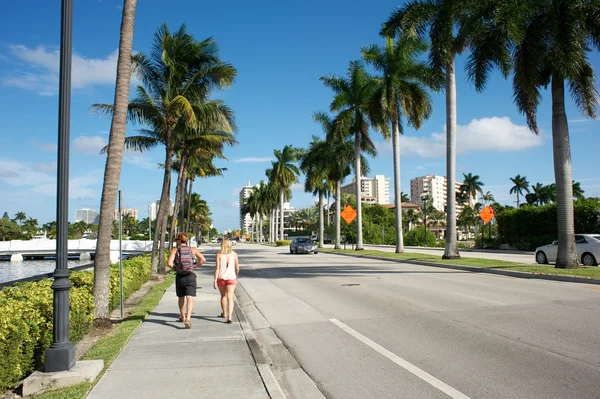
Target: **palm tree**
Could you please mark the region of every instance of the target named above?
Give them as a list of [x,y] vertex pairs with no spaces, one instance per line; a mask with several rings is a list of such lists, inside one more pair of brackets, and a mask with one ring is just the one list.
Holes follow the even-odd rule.
[[306,192],[310,192],[314,195],[318,195],[319,241],[319,246],[324,247],[324,227],[323,204],[323,198],[328,186],[327,179],[328,172],[327,167],[326,160],[323,156],[327,150],[328,143],[313,136],[313,140],[301,160],[300,168],[306,176],[304,188]]
[[525,176],[518,175],[513,178],[509,178],[514,185],[510,190],[510,194],[516,194],[517,199],[516,203],[517,203],[516,207],[519,208],[519,196],[523,196],[523,191],[530,193],[529,187],[529,183]]
[[463,173],[464,178],[463,183],[461,187],[461,191],[466,194],[469,204],[472,205],[471,200],[472,199],[477,203],[477,194],[480,193],[483,195],[482,188],[485,185],[479,179],[479,175],[472,175],[472,173],[467,174]]
[[[137,149],[146,148],[150,141],[157,139],[165,145],[165,169],[152,256],[152,269],[164,273],[165,269],[164,242],[167,222],[172,163],[176,148],[175,133],[182,125],[189,130],[198,128],[197,116],[203,111],[199,105],[206,103],[213,88],[221,88],[231,85],[236,74],[235,68],[221,61],[218,55],[218,47],[211,37],[199,43],[186,31],[186,26],[182,25],[180,29],[172,34],[166,25],[162,25],[155,34],[152,52],[150,58],[140,53],[133,57],[134,66],[144,85],[137,87],[137,98],[129,103],[129,119],[151,127],[142,131],[147,137],[131,144]],[[96,104],[92,108],[98,111],[111,114],[113,110],[113,106]],[[203,117],[219,119],[217,115],[208,112]]]
[[487,193],[482,194],[482,199],[486,205],[489,205],[495,202],[495,199],[493,195],[490,191],[485,192]]
[[461,53],[465,46],[466,37],[455,29],[461,22],[463,10],[465,2],[457,0],[413,0],[405,4],[402,8],[395,10],[382,28],[381,33],[391,37],[399,33],[422,37],[429,33],[431,48],[429,54],[429,63],[437,81],[446,81],[446,136],[447,222],[446,246],[443,258],[459,258],[456,229],[456,202],[454,184],[456,180],[456,95],[455,56]]
[[565,81],[569,84],[570,93],[581,113],[594,120],[598,102],[598,91],[595,84],[595,73],[588,56],[593,46],[600,51],[600,3],[595,0],[552,1],[548,0],[511,2],[496,0],[485,0],[478,3],[482,6],[476,10],[472,23],[478,31],[472,46],[473,50],[468,63],[470,72],[479,90],[483,90],[493,64],[497,64],[505,72],[512,63],[513,69],[513,88],[516,107],[526,116],[529,127],[534,133],[538,134],[537,110],[542,98],[541,89],[549,86],[552,97],[552,131],[555,180],[557,192],[558,246],[556,268],[577,268],[577,256],[574,235],[574,224],[572,166],[568,125],[565,108]]
[[585,198],[584,195],[585,191],[581,188],[581,186],[580,182],[573,182],[572,187],[573,193],[573,197],[576,199],[581,199]]
[[114,101],[114,111],[111,124],[100,209],[100,217],[94,264],[94,283],[93,287],[94,305],[94,318],[99,319],[109,319],[110,251],[110,245],[112,233],[113,212],[115,207],[122,166],[123,149],[126,132],[127,112],[130,92],[132,47],[137,0],[123,0],[122,19],[120,30],[120,38]]
[[[390,37],[386,37],[386,46],[382,48],[375,45],[362,49],[363,59],[381,73],[382,77],[377,79],[379,84],[374,96],[375,107],[392,127],[392,136],[394,175],[396,246],[396,253],[404,252],[402,232],[402,222],[400,166],[400,135],[404,132],[402,120],[406,118],[408,125],[420,129],[423,120],[428,119],[432,111],[431,99],[424,85],[431,83],[431,72],[424,63],[417,59],[427,48],[421,39],[406,36],[402,36],[394,42]],[[384,138],[388,138],[387,124],[384,124]]]
[[25,212],[20,211],[15,214],[15,216],[14,221],[16,222],[21,226],[23,221],[27,220],[27,217]]
[[272,162],[271,174],[270,178],[277,186],[279,194],[280,216],[280,239],[284,240],[284,196],[286,189],[290,189],[291,185],[298,182],[298,176],[301,172],[294,163],[298,161],[299,157],[299,153],[297,149],[290,145],[286,145],[282,150],[275,150],[274,153],[276,160]]
[[401,202],[404,203],[410,203],[410,199],[409,195],[403,192],[401,192]]
[[372,111],[372,100],[376,87],[376,82],[366,71],[361,61],[355,61],[350,63],[348,71],[348,77],[344,78],[335,76],[321,77],[323,84],[333,90],[335,94],[330,106],[331,112],[339,112],[334,121],[336,135],[345,136],[354,136],[355,167],[355,174],[357,206],[357,231],[356,250],[363,250],[361,188],[361,150],[366,150],[372,153],[376,153],[375,146],[369,134],[369,125],[373,125],[384,133],[387,129],[381,115]]

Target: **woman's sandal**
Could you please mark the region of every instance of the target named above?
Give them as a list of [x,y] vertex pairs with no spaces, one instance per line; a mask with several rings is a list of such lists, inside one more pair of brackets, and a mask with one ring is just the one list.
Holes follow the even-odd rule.
[[178,321],[180,322],[184,322],[184,318],[181,316],[179,316]]
[[224,313],[222,313],[217,317],[224,318],[225,317]]
[[228,324],[232,324],[232,320],[227,320],[226,324],[227,323]]
[[184,324],[186,329],[191,329],[192,327],[191,321],[189,319],[185,321]]

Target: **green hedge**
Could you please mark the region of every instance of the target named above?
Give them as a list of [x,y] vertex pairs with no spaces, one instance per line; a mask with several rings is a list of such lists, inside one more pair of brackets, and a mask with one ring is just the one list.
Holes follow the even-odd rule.
[[276,243],[276,246],[288,246],[290,245],[292,241],[290,240],[278,240],[274,243]]
[[[404,241],[404,245],[409,246],[423,246],[425,243],[425,234],[424,227],[421,226],[413,229],[407,233],[403,237]],[[435,236],[431,231],[427,230],[427,245],[430,247],[436,247],[437,240]]]
[[[0,362],[0,391],[13,387],[27,375],[42,365],[45,352],[52,342],[53,326],[53,293],[51,288],[52,280],[47,279],[35,282],[22,283],[12,287],[7,287],[0,291]],[[77,271],[70,274],[72,285],[70,292],[70,341],[75,342],[80,340],[90,331],[93,321],[93,313],[94,305],[92,292],[93,286],[93,271]],[[124,299],[141,287],[150,278],[150,256],[146,255],[129,259],[123,261],[123,277]],[[110,309],[119,305],[119,269],[117,264],[111,266],[110,293]]]
[[[521,250],[533,250],[539,246],[552,243],[558,236],[557,208],[555,204],[542,206],[525,206],[521,208],[504,210],[496,216],[499,241]],[[580,234],[587,233],[595,233],[600,231],[600,200],[591,198],[574,201],[574,212],[575,232]]]

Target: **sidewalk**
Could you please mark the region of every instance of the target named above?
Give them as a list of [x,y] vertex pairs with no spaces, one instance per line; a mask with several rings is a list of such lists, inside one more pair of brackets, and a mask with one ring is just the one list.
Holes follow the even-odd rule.
[[114,362],[90,393],[87,399],[100,399],[126,397],[132,399],[168,398],[173,397],[180,399],[193,398],[269,398],[238,319],[234,313],[233,324],[226,324],[224,319],[217,317],[221,312],[218,292],[206,283],[199,273],[199,287],[192,318],[192,329],[185,329],[183,324],[177,321],[178,311],[174,285],[169,288],[155,309],[151,312]]

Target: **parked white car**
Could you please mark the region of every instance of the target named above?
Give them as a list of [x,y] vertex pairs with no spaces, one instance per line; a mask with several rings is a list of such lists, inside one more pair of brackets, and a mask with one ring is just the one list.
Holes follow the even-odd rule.
[[[575,237],[577,252],[578,262],[586,266],[597,266],[600,259],[600,234],[576,234]],[[555,241],[551,244],[536,248],[535,253],[536,261],[540,264],[555,263],[557,254],[558,244],[557,246],[558,241]]]

